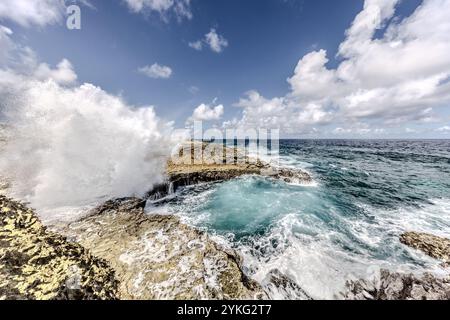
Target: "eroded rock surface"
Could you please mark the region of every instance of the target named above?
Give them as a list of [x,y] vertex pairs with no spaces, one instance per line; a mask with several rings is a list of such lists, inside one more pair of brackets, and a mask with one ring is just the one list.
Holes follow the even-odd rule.
[[257,159],[252,158],[244,154],[237,148],[225,147],[219,144],[193,142],[183,144],[180,148],[178,157],[176,163],[172,160],[168,161],[167,170],[167,182],[156,187],[147,196],[153,200],[158,199],[176,191],[181,187],[209,182],[225,181],[245,175],[259,175],[285,181],[285,182],[298,184],[305,183],[312,183],[312,178],[308,173],[298,169],[282,168],[276,168]]
[[245,276],[241,269],[239,256],[234,252],[221,248],[204,233],[183,224],[175,216],[163,215],[146,215],[143,210],[145,203],[142,199],[128,198],[108,202],[83,220],[71,224],[62,231],[88,248],[97,256],[107,260],[115,270],[120,283],[119,291],[121,299],[255,299],[266,298],[266,294],[257,283]]
[[343,298],[351,300],[450,300],[450,277],[440,279],[428,273],[418,277],[412,274],[404,274],[392,272],[385,270],[381,270],[379,278],[371,280],[363,280],[351,281],[347,283],[347,291],[343,294]]
[[34,211],[17,202],[0,195],[0,300],[5,299],[116,299],[118,284],[112,269],[105,261],[92,256],[90,252],[78,244],[69,242],[63,237],[47,230],[38,219]]
[[408,232],[400,235],[400,242],[408,246],[421,251],[430,256],[436,259],[442,260],[444,266],[448,267],[450,264],[450,240],[448,239],[436,236],[430,234],[414,232]]
[[269,272],[266,278],[263,283],[264,286],[269,293],[271,297],[278,299],[297,300],[313,300],[296,282],[286,275],[282,273],[277,269],[274,269]]

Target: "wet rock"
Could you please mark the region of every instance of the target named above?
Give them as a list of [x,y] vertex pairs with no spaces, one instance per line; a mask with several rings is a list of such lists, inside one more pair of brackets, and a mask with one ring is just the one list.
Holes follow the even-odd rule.
[[296,282],[286,275],[277,269],[275,269],[270,271],[263,282],[263,284],[270,296],[276,299],[297,300],[313,300]]
[[111,268],[105,261],[92,256],[90,252],[78,244],[69,242],[63,237],[47,230],[41,223],[34,212],[23,205],[0,195],[0,300],[5,299],[116,299],[118,283]]
[[370,280],[359,280],[346,282],[346,291],[342,297],[349,300],[450,300],[450,277],[442,279],[438,278],[431,274],[425,272],[421,277],[411,274],[405,274],[387,271],[382,269],[378,278]]
[[262,170],[261,174],[271,177],[275,179],[282,180],[288,183],[297,184],[308,183],[312,183],[312,177],[307,173],[303,171],[296,169],[279,168],[273,169],[275,168],[271,168]]
[[450,264],[450,240],[429,234],[424,233],[412,232],[408,232],[400,235],[400,242],[408,246],[421,251],[428,255],[432,257],[443,261],[443,265],[448,267]]
[[[280,168],[271,167],[270,165],[244,155],[239,149],[235,148],[224,147],[220,144],[196,143],[186,143],[180,147],[180,156],[177,162],[169,161],[167,167],[167,182],[157,186],[148,194],[148,198],[152,200],[157,200],[168,195],[176,191],[181,187],[203,183],[223,181],[229,180],[246,175],[261,175],[291,183],[299,184],[312,182],[311,176],[307,173],[298,169]],[[211,151],[206,152],[204,150],[212,146],[215,149],[223,148],[223,152],[220,156]]]
[[144,215],[142,200],[130,198],[110,202],[94,211],[88,217],[73,223],[61,231],[91,250],[95,255],[108,261],[115,270],[120,283],[119,290],[121,299],[253,299],[268,298],[257,283],[245,276],[241,269],[240,258],[234,251],[221,248],[204,233],[181,223],[177,217],[168,215]]

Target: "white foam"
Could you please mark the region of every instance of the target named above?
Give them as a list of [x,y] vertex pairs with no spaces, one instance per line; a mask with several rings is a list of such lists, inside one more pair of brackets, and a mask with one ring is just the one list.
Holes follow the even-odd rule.
[[126,104],[121,98],[109,94],[99,88],[89,84],[71,88],[63,87],[52,81],[44,82],[31,81],[21,85],[20,90],[13,90],[9,95],[15,95],[16,99],[8,99],[6,116],[9,124],[10,137],[0,159],[0,171],[6,173],[12,182],[11,195],[31,203],[46,218],[50,218],[58,212],[60,216],[69,207],[72,215],[79,208],[95,204],[110,198],[143,194],[155,184],[163,180],[165,158],[170,154],[171,144],[170,134],[171,128],[159,120],[151,107],[135,108]]
[[[352,279],[369,278],[375,269],[385,268],[393,271],[408,272],[431,272],[441,276],[445,273],[438,260],[433,259],[417,251],[401,245],[398,240],[398,236],[403,232],[413,230],[427,232],[448,237],[450,232],[450,200],[433,200],[434,205],[428,205],[421,208],[390,210],[381,211],[373,208],[365,208],[369,210],[378,210],[372,222],[362,219],[351,220],[345,219],[337,223],[343,223],[351,232],[353,237],[368,247],[366,251],[358,246],[355,251],[347,250],[335,241],[346,241],[340,232],[323,229],[320,225],[306,225],[300,221],[297,214],[290,214],[283,217],[267,235],[254,239],[253,243],[242,243],[237,246],[238,252],[243,255],[245,268],[249,270],[255,280],[263,284],[271,270],[277,269],[291,278],[310,296],[317,299],[332,299],[339,298],[339,293],[344,291],[346,281]],[[217,235],[213,238],[224,245],[234,246],[233,239]],[[384,257],[377,257],[370,253],[370,249],[385,249],[390,255]],[[271,288],[271,297],[277,299],[283,299],[283,291],[275,291]],[[408,251],[412,261],[404,261],[403,251]]]

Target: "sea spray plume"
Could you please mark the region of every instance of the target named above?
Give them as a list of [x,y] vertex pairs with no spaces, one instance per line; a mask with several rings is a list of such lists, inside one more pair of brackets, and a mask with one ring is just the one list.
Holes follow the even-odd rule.
[[66,88],[49,79],[49,81],[29,81],[20,85],[20,90],[13,90],[9,95],[4,113],[12,137],[4,150],[0,159],[0,172],[6,172],[13,182],[11,191],[14,196],[27,201],[44,213],[44,218],[51,218],[52,212],[61,207],[71,207],[78,208],[95,204],[109,198],[132,195],[141,195],[148,191],[154,184],[163,181],[166,158],[171,148],[171,126],[158,119],[152,107],[134,108],[126,104],[120,97],[114,96],[91,84],[84,84],[78,87]]

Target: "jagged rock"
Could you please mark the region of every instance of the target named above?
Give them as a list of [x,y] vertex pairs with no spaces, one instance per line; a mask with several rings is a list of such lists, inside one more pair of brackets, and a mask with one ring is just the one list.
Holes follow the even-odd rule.
[[449,266],[450,262],[450,240],[448,239],[424,233],[412,232],[408,232],[400,235],[400,242],[415,249],[417,249],[432,257],[443,261],[443,266]]
[[109,202],[93,212],[86,218],[71,224],[61,232],[80,242],[85,247],[91,249],[93,253],[109,262],[115,270],[120,283],[119,291],[121,299],[251,299],[268,298],[257,283],[245,276],[241,269],[239,256],[233,251],[221,248],[204,233],[181,223],[177,217],[168,215],[146,215],[143,211],[143,200],[129,198]]
[[114,272],[106,262],[91,255],[89,251],[78,244],[69,242],[63,237],[47,230],[41,223],[34,212],[23,205],[0,195],[0,300],[5,299],[116,299],[118,283],[114,276]]
[[[294,280],[282,273],[277,269],[275,269],[270,271],[263,282],[263,284],[266,289],[270,294],[270,296],[281,299],[294,300],[313,300]],[[281,293],[281,296],[277,296]]]
[[288,183],[293,183],[297,184],[306,183],[312,183],[312,177],[307,173],[303,171],[296,169],[278,168],[274,169],[273,167],[268,169],[261,170],[261,174],[277,179],[282,180]]
[[404,274],[392,272],[385,270],[381,270],[379,278],[369,280],[359,280],[347,282],[346,287],[347,291],[342,294],[343,298],[350,300],[450,300],[450,276],[444,279],[440,279],[427,272],[420,277],[410,274]]
[[[236,178],[245,175],[261,175],[276,179],[282,180],[288,183],[308,183],[312,182],[311,176],[302,170],[285,168],[276,168],[262,162],[258,159],[254,159],[243,155],[241,151],[236,148],[225,147],[219,144],[213,144],[194,142],[181,145],[179,153],[183,155],[178,158],[178,162],[168,161],[167,170],[167,182],[157,186],[147,194],[151,200],[157,200],[176,191],[181,187],[202,183],[224,181]],[[223,148],[223,155],[217,158],[213,152],[204,152],[204,149],[212,146],[216,149]]]

